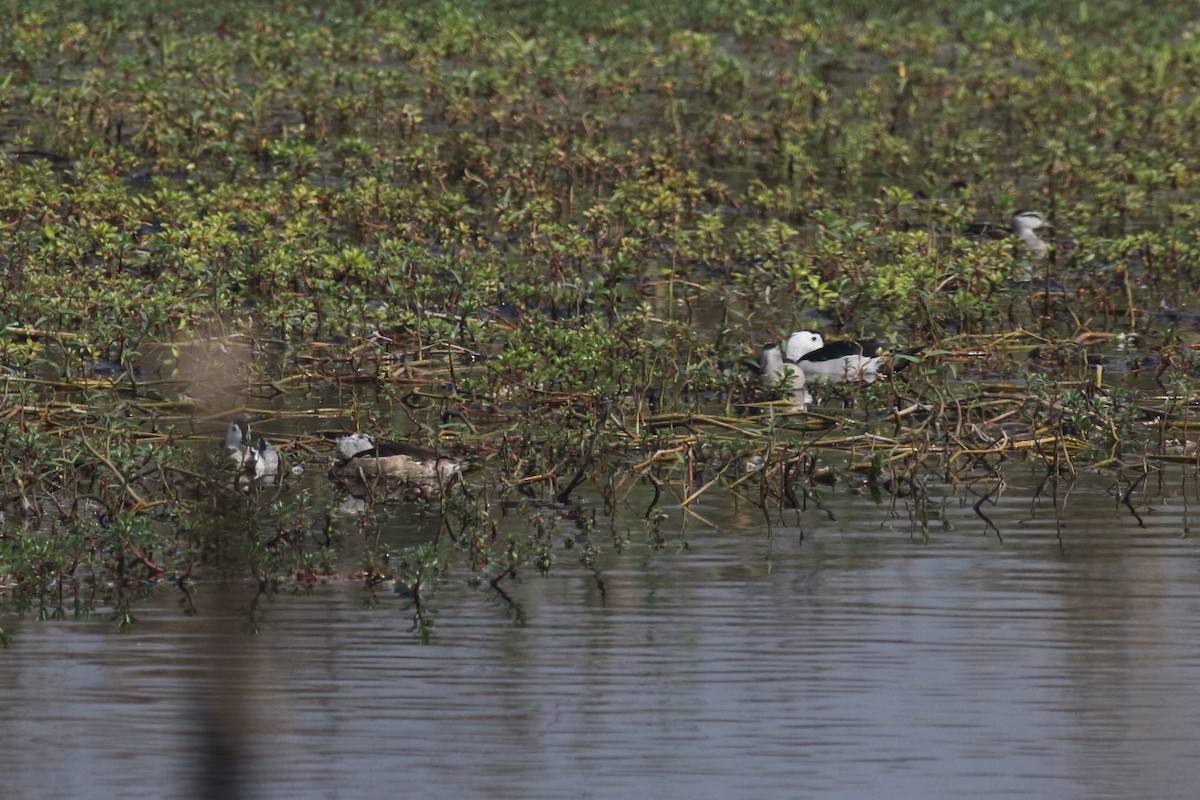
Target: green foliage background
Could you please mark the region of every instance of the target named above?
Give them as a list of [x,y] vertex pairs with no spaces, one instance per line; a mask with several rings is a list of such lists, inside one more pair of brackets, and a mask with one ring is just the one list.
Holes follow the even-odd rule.
[[[618,482],[605,452],[666,453],[698,476],[699,461],[767,454],[762,476],[788,473],[809,443],[795,430],[777,446],[775,421],[743,440],[679,444],[670,421],[756,395],[741,361],[756,344],[798,327],[818,326],[921,343],[944,356],[1025,325],[1053,345],[1085,332],[1138,333],[1163,356],[1159,379],[1186,354],[1178,330],[1154,321],[1158,307],[1186,308],[1197,300],[1198,4],[1169,2],[1137,15],[1121,2],[836,3],[663,0],[652,2],[43,2],[3,0],[0,16],[0,509],[36,528],[55,505],[55,537],[0,531],[0,588],[37,595],[90,570],[129,585],[168,573],[183,582],[212,542],[204,530],[214,486],[189,448],[146,438],[162,412],[104,389],[65,405],[40,380],[53,375],[77,391],[80,368],[100,359],[133,366],[147,350],[206,340],[251,342],[263,357],[250,363],[261,379],[314,375],[311,364],[375,363],[373,378],[386,385],[391,363],[416,363],[450,378],[425,432],[487,451],[498,494],[543,479],[561,499],[583,480]],[[1160,455],[1184,452],[1187,440],[1162,422],[1149,443],[1135,401],[1031,379],[1026,397],[982,402],[954,364],[920,374],[902,403],[938,419],[872,462],[876,471],[949,435],[955,448],[986,428],[992,403],[1020,409],[1029,448],[1048,446],[1054,463],[1083,436],[1112,455],[1130,435]],[[247,531],[254,577],[318,574],[329,565],[329,549],[295,544],[310,513],[300,500],[259,502]],[[458,516],[471,561],[497,580],[526,560],[550,564],[546,540],[495,545],[467,530],[484,527],[486,496]],[[1046,262],[1034,265],[1004,237],[1010,212],[1035,207],[1055,223],[1058,237]],[[1184,371],[1157,418],[1186,417],[1190,388]],[[1022,279],[1032,269],[1066,290],[1034,297]],[[414,576],[438,575],[434,550],[405,567]],[[483,436],[469,413],[511,414]],[[1019,373],[998,344],[989,353],[993,372]]]

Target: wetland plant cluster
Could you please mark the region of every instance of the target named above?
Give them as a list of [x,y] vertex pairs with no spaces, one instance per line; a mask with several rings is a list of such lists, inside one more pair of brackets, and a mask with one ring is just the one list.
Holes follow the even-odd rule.
[[[662,546],[667,497],[685,517],[709,490],[763,508],[764,517],[804,505],[821,483],[857,469],[878,485],[918,491],[931,480],[993,496],[1008,458],[1041,458],[1055,474],[1091,464],[1147,470],[1154,460],[1196,461],[1189,439],[1197,272],[1200,45],[1194,20],[1173,9],[1133,18],[1122,3],[898,3],[884,13],[867,4],[769,2],[485,3],[42,2],[6,0],[0,49],[0,602],[47,615],[113,608],[125,620],[139,591],[160,582],[249,573],[265,587],[308,584],[336,571],[342,524],[305,484],[239,487],[207,441],[233,415],[306,417],[282,447],[292,464],[317,463],[334,434],[371,419],[468,459],[475,469],[437,501],[438,538],[397,558],[370,546],[359,574],[370,584],[394,580],[421,611],[430,586],[460,568],[505,597],[503,580],[568,559],[592,569],[599,548],[640,538]],[[772,399],[746,365],[762,342],[809,327],[925,347],[904,375],[865,387],[829,388],[808,413]],[[1055,225],[1041,255],[1007,236],[1010,213],[1034,207]],[[635,489],[652,493],[658,505],[617,524]]]

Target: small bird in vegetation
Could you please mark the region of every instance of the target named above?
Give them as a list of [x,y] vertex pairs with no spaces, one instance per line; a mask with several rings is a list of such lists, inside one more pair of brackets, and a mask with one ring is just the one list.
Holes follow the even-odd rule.
[[1044,258],[1048,250],[1048,244],[1037,235],[1037,229],[1051,226],[1037,211],[1020,211],[1013,214],[1011,218],[1011,228],[1012,234],[1020,239],[1035,259]]
[[239,474],[243,473],[257,479],[276,477],[280,467],[280,453],[265,439],[260,439],[257,445],[245,443],[241,427],[235,422],[231,422],[226,430],[225,445]]
[[797,331],[789,337],[786,347],[787,360],[799,366],[808,380],[822,380],[838,382],[873,382],[877,377],[883,361],[881,354],[885,349],[885,345],[877,339],[851,340],[842,340],[826,344],[821,335],[810,331]]
[[785,359],[781,347],[775,343],[764,346],[760,354],[759,362],[760,370],[764,382],[773,387],[781,387],[789,393],[793,402],[805,408],[811,401],[811,397],[805,387],[806,380],[804,372],[795,363]]
[[338,437],[333,455],[336,462],[332,469],[333,474],[340,477],[361,478],[395,477],[431,485],[435,483],[446,484],[462,472],[462,464],[429,448],[404,443],[388,442],[376,443],[369,434],[357,432],[348,436]]

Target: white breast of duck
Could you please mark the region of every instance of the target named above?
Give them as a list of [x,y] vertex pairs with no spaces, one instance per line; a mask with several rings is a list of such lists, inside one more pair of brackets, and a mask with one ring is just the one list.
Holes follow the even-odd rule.
[[763,346],[759,361],[763,381],[770,387],[781,387],[790,393],[793,401],[804,407],[812,400],[805,387],[806,379],[803,370],[796,364],[784,358],[781,348],[775,344]]
[[798,331],[789,337],[786,347],[786,358],[800,367],[808,380],[822,380],[838,382],[860,381],[869,382],[876,380],[882,361],[879,355],[883,346],[877,339],[853,340],[842,340],[826,344],[821,335],[810,331]]
[[338,437],[333,454],[337,463],[333,467],[334,474],[344,477],[392,477],[420,481],[437,481],[445,483],[461,472],[462,465],[455,460],[439,454],[432,449],[406,443],[384,442],[376,443],[369,434],[355,433],[348,436]]
[[275,477],[278,473],[280,465],[280,454],[265,438],[260,440],[257,445],[245,443],[240,426],[235,422],[231,422],[226,431],[225,446],[238,473],[252,476],[257,479]]

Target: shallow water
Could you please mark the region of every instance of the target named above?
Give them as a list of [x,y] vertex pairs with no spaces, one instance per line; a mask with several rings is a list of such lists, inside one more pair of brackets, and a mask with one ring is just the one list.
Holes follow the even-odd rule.
[[[1200,779],[1200,709],[1189,699],[1200,678],[1200,599],[1195,540],[1183,536],[1196,489],[1189,481],[1148,486],[1135,505],[1145,527],[1112,495],[1110,475],[1085,476],[1076,486],[1033,500],[1035,479],[1017,474],[995,506],[983,506],[1001,534],[987,527],[960,496],[929,501],[930,526],[914,525],[907,509],[835,490],[820,509],[776,515],[770,537],[754,510],[713,503],[697,510],[723,527],[718,532],[673,514],[666,547],[655,551],[637,537],[624,553],[601,558],[601,583],[564,553],[550,575],[507,585],[528,620],[518,627],[494,594],[456,582],[438,590],[433,645],[416,643],[405,599],[385,592],[370,608],[360,584],[348,581],[259,603],[257,635],[245,633],[250,591],[201,586],[196,617],[183,614],[178,596],[164,591],[125,635],[104,621],[6,622],[14,642],[0,653],[0,748],[5,796],[201,796],[202,753],[213,752],[223,780],[213,796],[271,798],[415,796],[452,798],[1011,797],[1064,798],[1191,797]],[[206,739],[204,722],[225,732]]]

